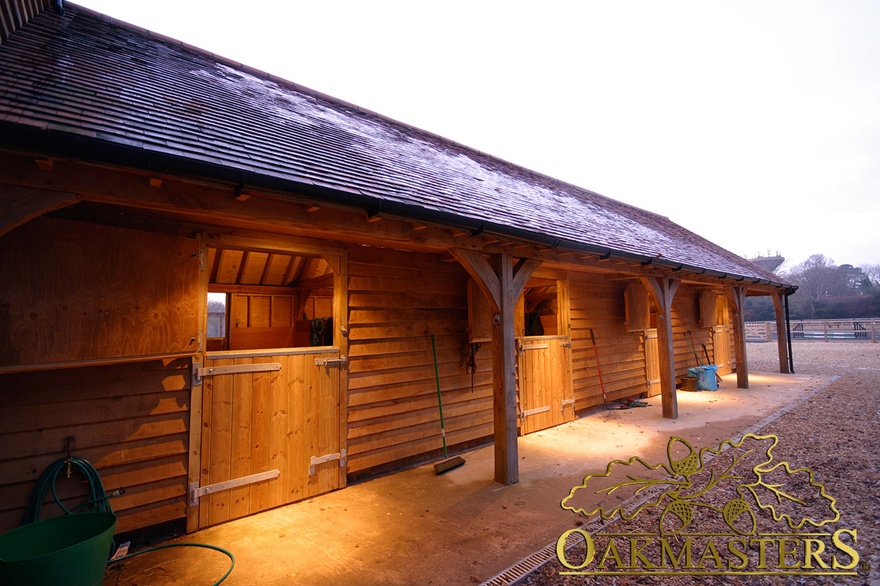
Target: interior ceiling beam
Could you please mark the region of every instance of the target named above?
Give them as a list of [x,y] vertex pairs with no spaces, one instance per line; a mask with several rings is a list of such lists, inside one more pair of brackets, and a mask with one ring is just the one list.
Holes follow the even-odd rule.
[[297,291],[292,287],[274,286],[248,285],[244,285],[223,283],[219,284],[215,283],[209,283],[209,291],[220,293],[257,293],[264,294],[291,295]]
[[334,281],[335,275],[331,273],[323,276],[298,282],[295,286],[297,290],[301,292],[332,288]]

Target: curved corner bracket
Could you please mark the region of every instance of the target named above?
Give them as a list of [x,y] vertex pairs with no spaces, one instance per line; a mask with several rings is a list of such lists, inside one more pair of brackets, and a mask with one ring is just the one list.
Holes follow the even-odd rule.
[[374,206],[365,210],[368,219],[372,219],[378,216],[381,210],[381,205],[378,201]]

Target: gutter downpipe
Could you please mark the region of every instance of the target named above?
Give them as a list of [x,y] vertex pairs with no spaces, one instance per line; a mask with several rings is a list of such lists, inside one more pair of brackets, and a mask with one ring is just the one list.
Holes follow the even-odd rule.
[[790,323],[789,300],[790,292],[786,292],[784,299],[785,318],[787,343],[788,347],[788,358],[790,373],[795,374],[792,349],[792,343]]

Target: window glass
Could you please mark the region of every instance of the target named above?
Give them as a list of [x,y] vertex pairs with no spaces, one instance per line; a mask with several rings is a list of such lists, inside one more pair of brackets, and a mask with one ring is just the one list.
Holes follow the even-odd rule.
[[226,317],[227,293],[212,293],[208,292],[208,299],[207,337],[210,339],[226,338]]

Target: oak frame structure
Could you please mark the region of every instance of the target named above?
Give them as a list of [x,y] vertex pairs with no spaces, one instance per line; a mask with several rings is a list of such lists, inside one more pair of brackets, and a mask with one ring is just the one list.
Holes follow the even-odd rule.
[[[5,414],[0,463],[13,471],[1,487],[0,529],[12,527],[36,474],[62,452],[61,439],[71,436],[106,475],[107,487],[136,486],[118,501],[123,531],[185,518],[190,531],[341,487],[351,481],[439,456],[434,367],[449,404],[449,442],[454,451],[494,441],[496,482],[519,482],[517,440],[527,416],[549,417],[550,406],[528,413],[518,404],[525,338],[567,364],[551,383],[567,390],[551,406],[567,420],[606,401],[660,394],[663,417],[678,418],[677,387],[693,361],[682,334],[690,334],[748,389],[743,304],[746,295],[771,295],[784,328],[783,301],[796,287],[664,218],[512,164],[317,92],[74,5],[59,13],[47,1],[1,0],[0,11],[0,377]],[[207,330],[208,292],[229,296],[225,346],[212,349]],[[319,318],[332,329],[332,342],[304,343]],[[788,348],[779,342],[780,373],[788,370]],[[600,365],[596,339],[608,361]],[[441,343],[431,356],[432,335]],[[223,485],[222,496],[205,488]]]

